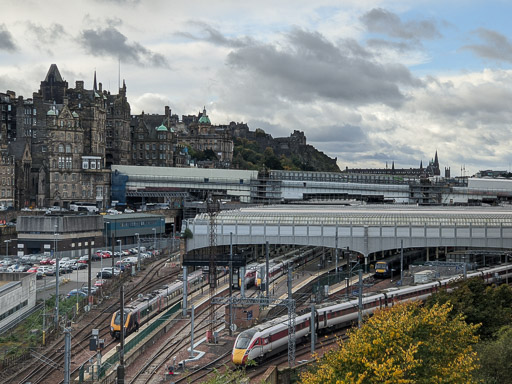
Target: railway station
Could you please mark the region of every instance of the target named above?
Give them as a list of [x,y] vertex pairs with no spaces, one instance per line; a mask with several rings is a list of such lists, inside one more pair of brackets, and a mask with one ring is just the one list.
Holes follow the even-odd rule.
[[[487,208],[465,210],[421,208],[396,209],[392,207],[323,207],[302,205],[257,207],[200,214],[184,222],[179,247],[172,249],[164,242],[155,259],[148,261],[145,267],[121,278],[126,293],[111,292],[94,302],[87,316],[98,316],[90,322],[98,329],[97,344],[102,346],[100,350],[79,353],[75,360],[83,363],[70,366],[77,382],[112,382],[119,374],[119,367],[123,365],[125,377],[133,382],[147,383],[178,379],[198,381],[208,373],[203,369],[220,364],[244,365],[249,360],[260,361],[259,378],[278,374],[273,370],[266,373],[269,364],[280,368],[280,375],[287,375],[304,361],[310,361],[316,349],[319,353],[336,341],[336,332],[360,324],[365,316],[403,300],[422,300],[456,277],[479,276],[490,283],[507,282],[512,276],[512,268],[509,264],[512,211]],[[91,336],[89,326],[78,336],[88,343]],[[119,296],[125,298],[121,312]],[[110,297],[118,298],[106,307]],[[322,334],[322,344],[315,341]]]

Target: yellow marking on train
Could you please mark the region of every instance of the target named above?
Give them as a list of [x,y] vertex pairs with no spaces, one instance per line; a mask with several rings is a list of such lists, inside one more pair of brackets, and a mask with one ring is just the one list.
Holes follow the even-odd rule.
[[243,358],[246,351],[245,349],[234,349],[233,355],[233,359],[232,360],[234,364],[241,365],[243,362]]

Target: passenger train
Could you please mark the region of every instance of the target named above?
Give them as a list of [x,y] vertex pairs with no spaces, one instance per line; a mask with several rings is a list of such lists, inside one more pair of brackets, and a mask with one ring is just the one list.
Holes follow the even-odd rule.
[[387,278],[391,277],[393,271],[400,271],[401,264],[403,259],[403,266],[405,270],[410,263],[416,259],[424,258],[426,252],[418,249],[405,251],[402,258],[400,253],[395,254],[388,257],[384,259],[380,260],[375,263],[375,272],[374,276],[377,278]]
[[[174,298],[182,296],[183,290],[183,282],[176,281],[148,294],[141,295],[124,306],[124,319],[125,337],[134,331],[138,331],[139,327],[175,302]],[[120,339],[120,311],[116,311],[113,315],[111,319],[110,333],[113,338]],[[188,286],[188,292],[192,292],[195,286],[201,285],[203,272],[199,270],[191,273],[187,278]]]
[[[290,256],[287,254],[274,259],[269,264],[269,270],[268,274],[270,283],[287,273],[289,267],[297,268],[303,265],[317,257],[316,247],[308,247],[307,249],[299,251],[296,255]],[[256,269],[256,278],[255,283],[257,288],[265,289],[266,279],[265,275],[266,263],[260,263]]]
[[[249,360],[260,360],[265,357],[279,352],[288,345],[288,316],[286,315],[261,324],[240,333],[235,342],[232,353],[232,362],[237,365],[243,365]],[[397,302],[424,300],[429,296],[442,288],[447,288],[456,278],[451,278],[420,285],[404,287],[363,297],[363,315],[370,315],[377,310],[392,306]],[[358,320],[358,299],[339,303],[325,304],[316,308],[315,315],[315,329],[320,332],[351,325]],[[500,282],[507,277],[512,278],[512,266],[502,266],[473,273],[467,275],[468,278],[475,277],[482,277],[487,283]],[[310,334],[311,313],[296,317],[295,334],[297,340]]]
[[[299,266],[313,259],[315,253],[314,251],[315,247],[304,247],[292,251],[273,259],[269,263],[269,267],[271,278],[271,282],[286,272],[289,266]],[[249,288],[254,285],[259,288],[262,285],[261,272],[265,270],[266,266],[265,262],[261,263],[252,263],[247,265],[245,271],[245,276],[244,280],[245,284],[245,288]],[[240,277],[238,281],[240,288],[242,285],[242,281]]]

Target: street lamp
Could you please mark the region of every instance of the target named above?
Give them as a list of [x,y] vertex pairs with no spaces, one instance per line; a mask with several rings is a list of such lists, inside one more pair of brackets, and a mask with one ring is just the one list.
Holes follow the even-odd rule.
[[120,268],[122,272],[123,271],[122,264],[122,241],[120,240],[116,240],[117,243],[119,243],[120,264]]
[[165,220],[162,218],[160,221],[161,226],[160,230],[159,239],[160,239],[159,244],[159,249],[162,249],[162,240],[163,234],[165,231]]
[[153,248],[155,254],[156,251],[156,228],[152,228],[152,229],[154,236],[154,244]]
[[6,258],[8,258],[8,246],[11,241],[10,239],[8,240],[4,240],[4,241],[6,244]]
[[137,255],[138,261],[137,260],[138,265],[138,270],[140,273],[140,238],[139,233],[135,233],[135,236],[137,236],[138,252],[138,257]]
[[107,234],[109,224],[111,223],[109,222],[105,222],[105,247],[107,251],[108,249],[108,232]]
[[56,261],[55,265],[56,265],[56,284],[55,313],[55,327],[58,332],[59,307],[59,258],[57,254],[57,237],[58,233],[57,232],[58,224],[54,225],[54,253]]

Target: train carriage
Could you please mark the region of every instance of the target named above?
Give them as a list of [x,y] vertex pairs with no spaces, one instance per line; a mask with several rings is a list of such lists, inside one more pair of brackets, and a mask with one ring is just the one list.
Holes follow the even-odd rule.
[[[288,316],[283,316],[242,332],[237,338],[233,347],[232,356],[233,363],[237,365],[244,365],[249,360],[261,359],[271,353],[286,346],[288,342]],[[452,284],[461,278],[460,274],[458,276],[415,286],[395,288],[363,297],[362,315],[369,316],[377,310],[392,306],[396,303],[408,301],[423,301],[433,294],[441,289],[451,289]],[[315,319],[316,330],[321,333],[330,328],[335,328],[350,325],[358,320],[359,312],[358,300],[350,300],[345,302],[320,305],[316,308]],[[480,277],[488,284],[505,282],[506,278],[512,278],[512,266],[506,265],[467,274],[467,278]],[[296,339],[309,335],[311,313],[296,317]]]
[[[161,288],[145,295],[140,295],[135,299],[126,304],[124,311],[124,321],[125,337],[133,332],[138,331],[139,327],[170,306],[183,292],[183,282],[178,281],[165,285]],[[116,311],[111,317],[110,333],[113,338],[119,339],[121,330],[120,321],[120,311]],[[202,271],[194,271],[187,277],[187,284],[189,292],[196,286],[202,282]]]

